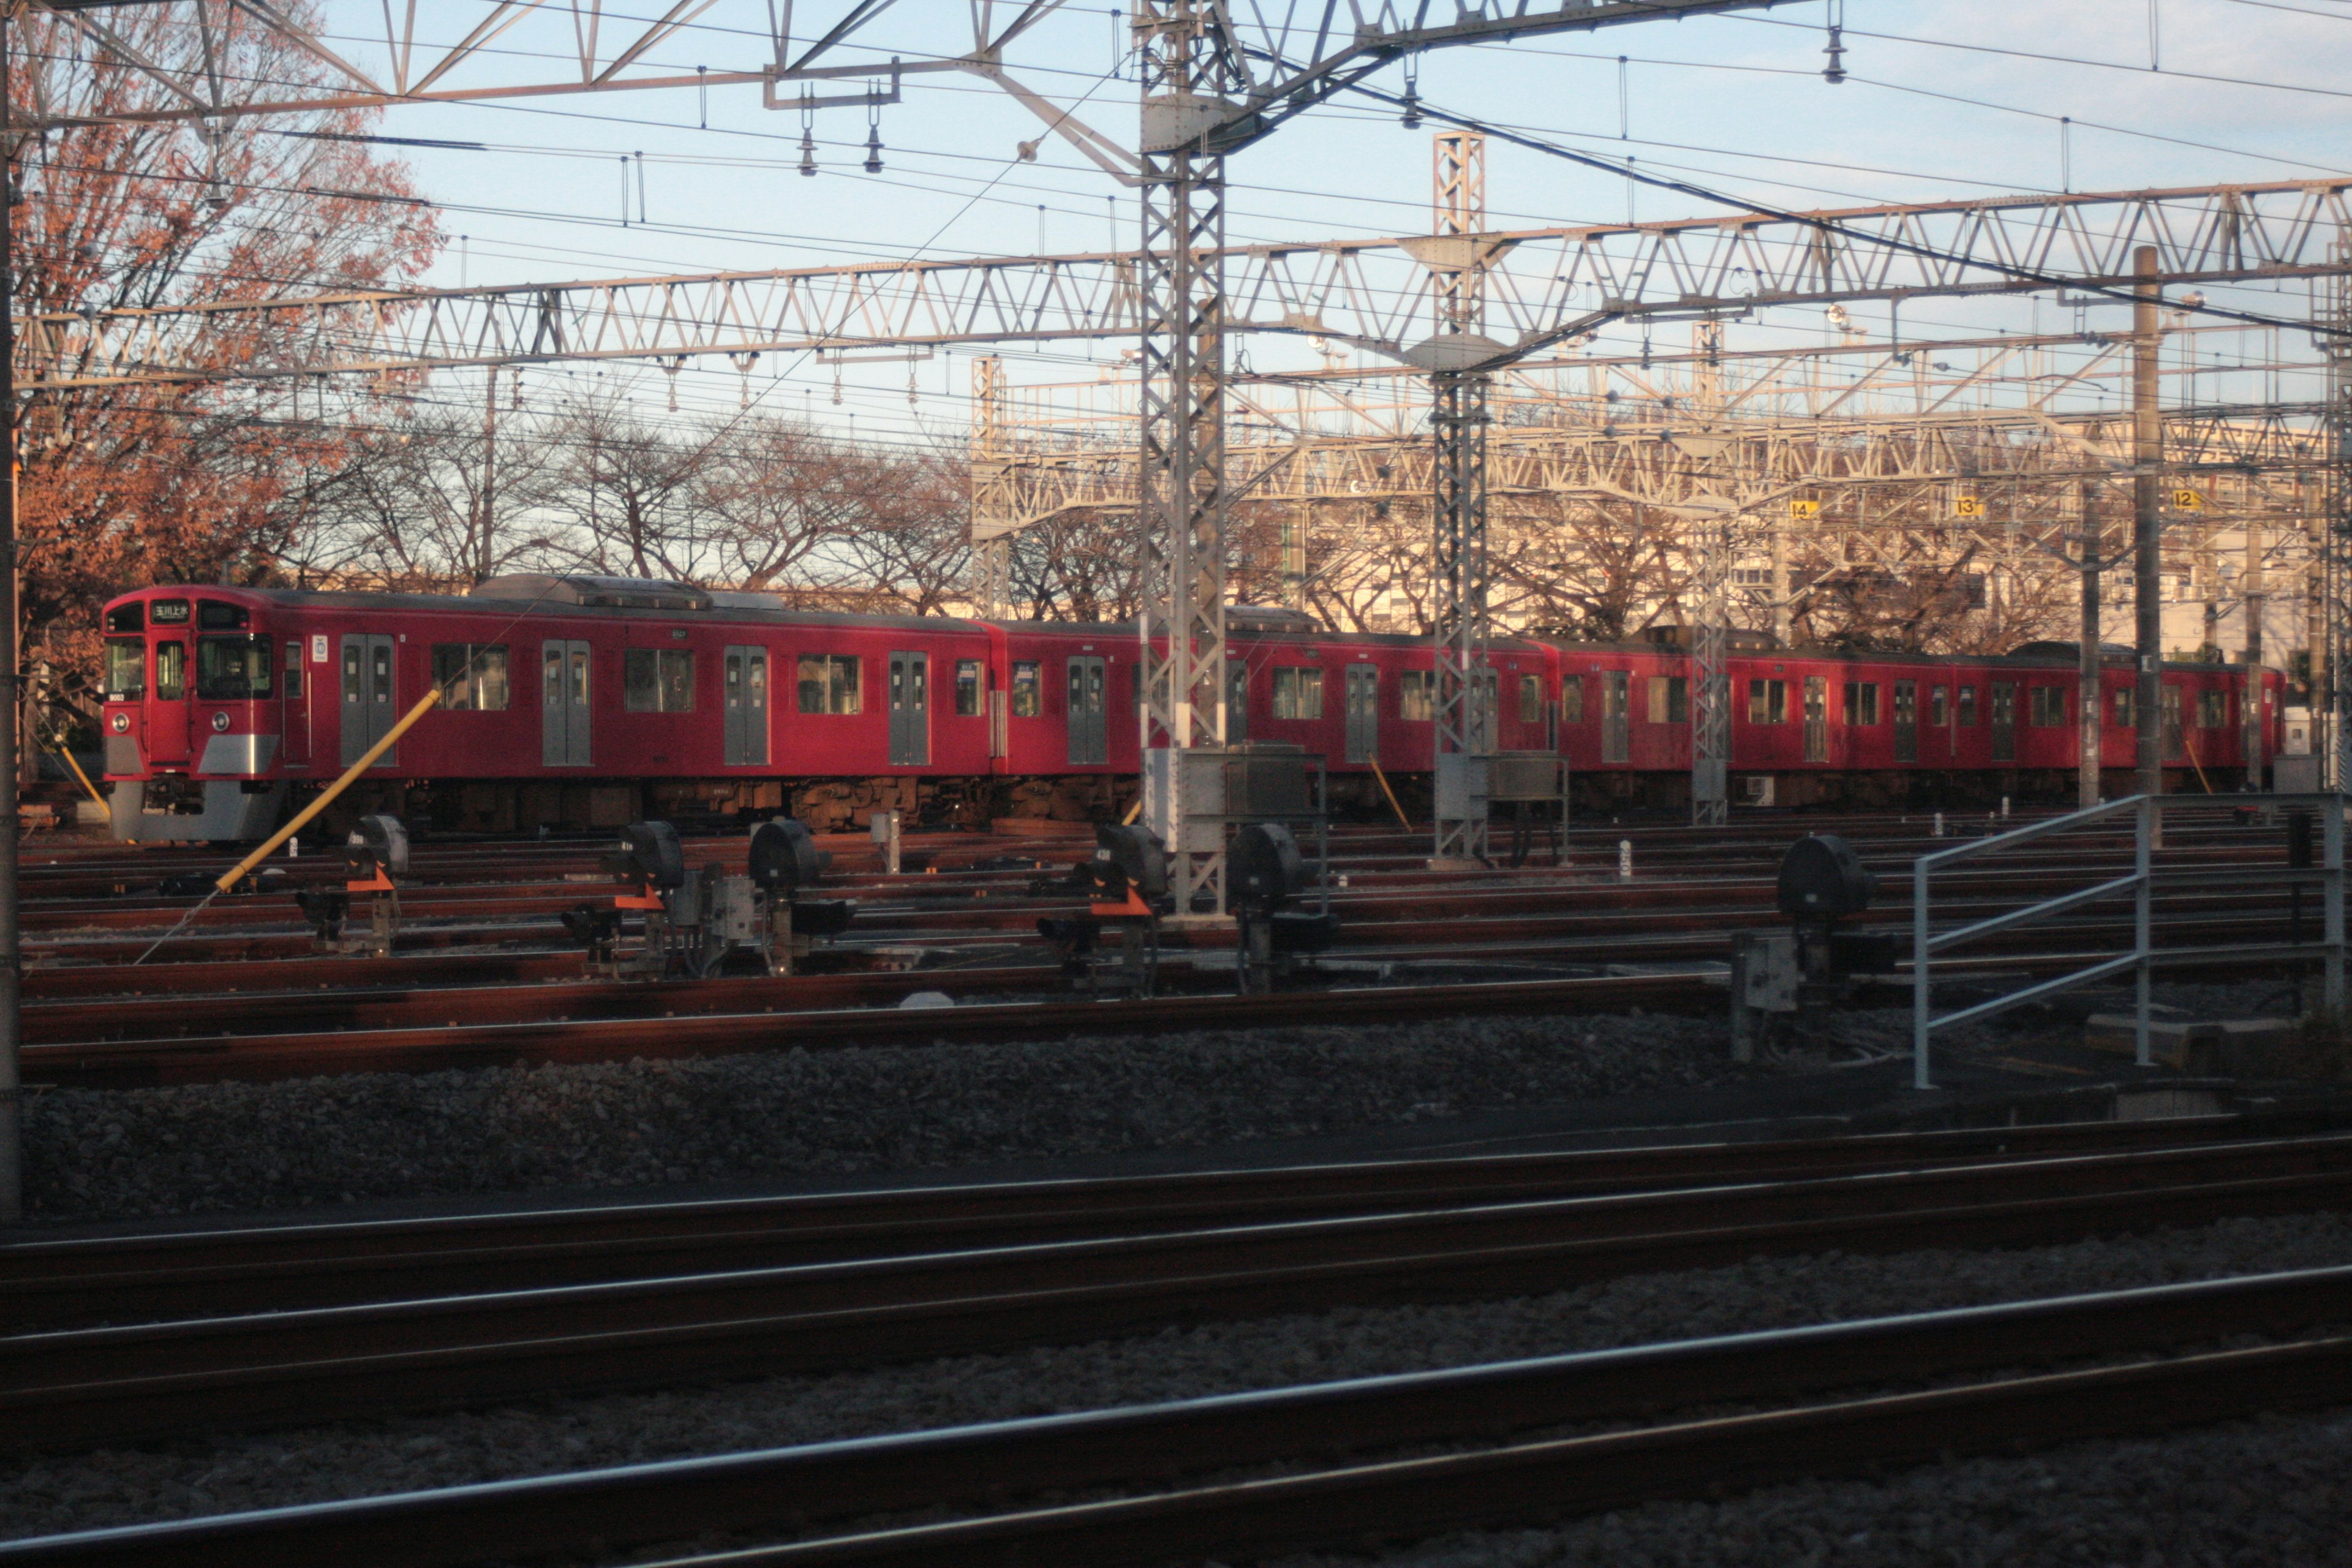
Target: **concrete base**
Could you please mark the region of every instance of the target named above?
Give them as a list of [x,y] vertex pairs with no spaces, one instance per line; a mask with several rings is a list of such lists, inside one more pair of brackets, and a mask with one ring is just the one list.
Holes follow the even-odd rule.
[[281,780],[262,793],[247,793],[237,781],[204,781],[202,811],[192,813],[144,810],[145,784],[137,781],[119,781],[110,785],[113,838],[124,842],[160,842],[181,841],[235,842],[259,840],[275,826],[287,800],[288,785]]

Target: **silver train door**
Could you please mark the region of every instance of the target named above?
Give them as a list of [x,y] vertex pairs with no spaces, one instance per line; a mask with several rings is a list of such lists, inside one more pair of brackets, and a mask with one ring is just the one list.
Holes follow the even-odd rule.
[[889,762],[892,766],[924,766],[929,764],[928,653],[919,652],[893,652],[888,656]]
[[[395,663],[396,652],[394,637],[379,634],[346,634],[341,637],[341,761],[346,766],[355,763],[391,731],[398,717]],[[393,766],[396,762],[397,747],[388,750],[374,766]]]
[[1071,766],[1103,765],[1108,762],[1108,733],[1106,702],[1106,663],[1104,658],[1081,656],[1068,658],[1067,760]]
[[1803,679],[1803,742],[1805,761],[1816,763],[1828,761],[1828,728],[1826,715],[1826,677],[1808,676]]
[[1990,685],[1990,757],[1995,762],[2015,761],[2015,734],[2016,685],[2010,682],[1995,682]]
[[1916,762],[1918,755],[1917,734],[1917,683],[1914,680],[1898,680],[1894,683],[1893,696],[1894,744],[1895,760],[1901,762]]
[[1616,670],[1602,672],[1602,762],[1607,763],[1624,763],[1630,761],[1630,725],[1629,697],[1630,671]]
[[551,768],[591,765],[591,644],[582,640],[548,640],[541,645],[542,734],[542,764]]
[[724,649],[724,763],[730,766],[764,765],[769,762],[768,683],[768,654],[763,647],[739,646]]
[[1377,758],[1379,717],[1378,708],[1379,668],[1369,663],[1347,666],[1345,675],[1345,760],[1350,763],[1368,763]]

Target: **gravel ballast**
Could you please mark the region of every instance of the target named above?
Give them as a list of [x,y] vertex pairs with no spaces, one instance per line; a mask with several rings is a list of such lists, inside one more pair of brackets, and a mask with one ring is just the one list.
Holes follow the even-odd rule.
[[1662,1503],[1588,1519],[1557,1529],[1465,1533],[1375,1557],[1286,1557],[1265,1568],[1746,1568],[1810,1565],[1863,1568],[2237,1568],[2351,1564],[2352,1411],[2305,1416],[2273,1416],[2159,1438],[2082,1444],[2024,1458],[1984,1459],[1916,1469],[1885,1481],[1806,1482],[1779,1487],[1717,1502]]
[[1525,1105],[1695,1087],[1733,1076],[1718,1020],[1636,1015],[1583,1017],[1485,1018],[1373,1026],[1277,1028],[1025,1044],[858,1049],[203,1085],[112,1091],[55,1089],[30,1096],[26,1112],[26,1208],[36,1221],[87,1220],[559,1187],[599,1187],[931,1167],[1200,1146],[1342,1131]]
[[[1549,1296],[1486,1303],[1366,1309],[1174,1330],[1126,1340],[814,1377],[782,1377],[717,1388],[557,1401],[540,1406],[326,1426],[297,1432],[26,1461],[0,1479],[0,1535],[16,1536],[846,1437],[1710,1334],[2285,1268],[2352,1263],[2352,1219],[2332,1215],[2228,1221],[2191,1230],[1998,1253],[1932,1250],[1886,1257],[1839,1256],[1758,1259],[1731,1268],[1622,1279]],[[1533,1534],[1447,1546],[1448,1562],[1586,1562],[1591,1556],[1548,1557]],[[1833,1541],[1826,1551],[1679,1557],[1626,1549],[1610,1562],[1848,1562]],[[1703,1517],[1706,1510],[1647,1510],[1627,1519]],[[2047,1560],[2140,1563],[2139,1554]],[[1756,1542],[1769,1515],[1758,1515],[1744,1539]],[[1866,1561],[1978,1561],[1929,1555]],[[1490,1547],[1522,1556],[1464,1556]]]

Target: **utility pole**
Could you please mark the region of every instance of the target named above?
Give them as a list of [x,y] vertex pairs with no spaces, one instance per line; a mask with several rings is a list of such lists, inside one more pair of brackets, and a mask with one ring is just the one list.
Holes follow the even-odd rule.
[[5,422],[7,473],[0,488],[0,558],[8,567],[0,575],[0,689],[10,722],[0,726],[0,1225],[17,1225],[23,1218],[23,1158],[21,1065],[18,840],[20,815],[17,780],[18,703],[21,699],[18,600],[15,565],[17,552],[17,426],[14,374],[13,242],[16,149],[10,125],[10,51],[16,5],[0,5],[0,422]]
[[476,553],[475,576],[477,583],[486,581],[494,574],[495,565],[492,535],[495,505],[498,368],[494,365],[487,370],[484,435],[485,444],[479,500],[479,514],[475,538]]
[[2264,617],[2267,601],[2264,574],[2263,533],[2260,525],[2250,519],[2246,522],[2245,555],[2241,582],[2245,620],[2244,665],[2246,679],[2241,716],[2242,747],[2248,786],[2260,790],[2265,784],[2263,669],[2264,654]]
[[2162,608],[2161,595],[2162,527],[2158,468],[2163,456],[2159,402],[2160,285],[2154,281],[2158,254],[2152,245],[2135,249],[2134,344],[2132,360],[2137,690],[2137,793],[2151,796],[2163,794],[2163,715],[2161,708]]
[[2078,769],[2078,806],[2086,809],[2099,805],[2102,794],[2102,605],[2101,602],[2102,529],[2095,512],[2096,487],[2087,482],[2081,487],[2081,607],[2079,660]]

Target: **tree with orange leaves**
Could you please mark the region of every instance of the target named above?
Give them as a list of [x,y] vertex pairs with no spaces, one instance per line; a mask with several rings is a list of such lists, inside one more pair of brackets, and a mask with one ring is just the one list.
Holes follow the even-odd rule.
[[[221,383],[43,393],[38,383],[77,366],[39,361],[37,332],[19,347],[19,519],[22,633],[37,700],[61,707],[60,721],[87,717],[97,675],[96,608],[110,595],[154,582],[269,583],[328,493],[369,459],[367,390],[233,379],[236,368],[268,363],[291,322],[233,316],[208,344]],[[403,165],[379,153],[366,132],[371,114],[346,111],[203,127],[186,122],[79,124],[17,137],[12,144],[14,308],[21,323],[46,312],[99,312],[200,300],[247,301],[339,288],[394,288],[421,275],[439,245],[433,210],[418,199]],[[126,114],[169,105],[167,94],[122,51],[93,40],[64,16],[35,10],[16,22],[11,115],[17,124]],[[319,64],[239,9],[224,9],[211,42],[223,80],[284,84],[318,80]],[[131,51],[169,68],[199,59],[203,40],[155,10],[110,7],[106,28]]]

